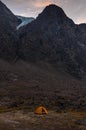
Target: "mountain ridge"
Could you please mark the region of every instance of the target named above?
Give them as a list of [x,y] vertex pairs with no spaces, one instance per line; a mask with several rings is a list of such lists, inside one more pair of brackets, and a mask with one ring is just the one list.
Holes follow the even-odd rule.
[[15,52],[16,48],[16,44],[15,44],[18,38],[16,34],[16,26],[17,26],[19,21],[15,15],[10,11],[11,10],[7,8],[7,6],[0,1],[0,58],[7,60],[11,60],[15,58],[16,53]]
[[[3,18],[0,16],[3,20],[5,24],[1,27],[4,32],[2,31],[0,34],[3,39],[3,41],[1,45],[0,54],[2,59],[16,61],[20,59],[24,60],[25,61],[36,62],[40,61],[47,62],[51,64],[56,64],[56,67],[63,66],[64,70],[68,73],[69,73],[73,76],[80,78],[86,73],[86,60],[85,62],[86,56],[86,45],[85,41],[86,33],[85,24],[77,25],[69,18],[66,15],[63,10],[59,7],[55,5],[50,5],[46,7],[43,11],[35,20],[23,27],[22,27],[17,31],[15,31],[16,27],[20,21],[18,21],[18,18],[14,15],[11,12],[1,1],[1,4],[5,11],[3,13]],[[7,19],[8,24],[6,24],[6,18],[8,15],[8,21]],[[6,36],[10,37],[6,41]],[[5,36],[4,38],[2,34],[6,35]],[[0,22],[1,25],[3,23],[1,22]],[[12,17],[12,21],[10,20]],[[2,41],[1,38],[0,41]]]
[[[85,24],[81,25],[76,25],[71,19],[64,15],[65,18],[59,18],[55,17],[58,13],[54,14],[54,18],[48,16],[46,21],[44,12],[42,12],[42,15],[40,14],[37,19],[36,19],[27,25],[22,27],[18,30],[16,30],[16,26],[21,23],[9,10],[9,15],[4,11],[2,17],[0,12],[0,98],[0,112],[5,112],[10,111],[11,115],[13,111],[17,111],[21,109],[23,112],[28,110],[32,110],[41,104],[52,110],[55,110],[59,112],[64,112],[72,110],[81,111],[86,111],[86,53],[86,33]],[[73,123],[73,127],[69,127],[72,129],[77,127],[74,127],[74,120]],[[7,10],[6,6],[3,7]],[[4,25],[2,22],[3,19]],[[58,10],[58,6],[57,8],[56,10]],[[8,126],[8,121],[7,124]],[[13,126],[13,121],[12,124]],[[62,130],[62,125],[61,128]]]
[[[79,46],[82,45],[82,41],[83,42],[85,46],[85,34],[86,30],[84,30],[83,34],[81,34],[83,30],[82,27],[80,28],[81,25],[77,25],[69,18],[65,15],[62,9],[55,5],[49,5],[49,6],[45,8],[43,12],[38,16],[36,20],[31,23],[21,30],[20,31],[20,41],[21,43],[20,54],[22,58],[23,59],[27,61],[30,60],[36,61],[37,60],[43,60],[52,63],[56,63],[58,68],[58,64],[61,63],[62,66],[66,66],[63,68],[66,68],[66,71],[74,76],[78,77],[82,77],[82,75],[84,75],[86,64],[85,59],[86,55],[85,48]],[[51,18],[49,14],[48,16],[48,12],[51,14],[54,6],[55,8],[51,16]],[[62,14],[62,17],[55,17],[59,15],[58,14]],[[58,13],[57,12],[60,10],[60,12]],[[55,14],[54,12],[55,10]],[[52,18],[53,16],[53,20]],[[22,35],[21,33],[22,31]]]

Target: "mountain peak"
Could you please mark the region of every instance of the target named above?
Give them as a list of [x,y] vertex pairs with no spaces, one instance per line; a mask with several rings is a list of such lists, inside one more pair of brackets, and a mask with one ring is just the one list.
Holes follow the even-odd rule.
[[49,4],[51,5],[46,6],[44,10],[45,12],[45,10],[48,11],[52,11],[55,12],[53,11],[59,12],[60,10],[61,13],[65,13],[64,12],[61,7],[58,6],[54,4]]
[[46,7],[45,8],[42,13],[37,17],[40,19],[47,19],[45,20],[49,19],[47,20],[52,19],[63,19],[67,16],[66,15],[63,10],[63,9],[56,5],[52,4],[51,4]]

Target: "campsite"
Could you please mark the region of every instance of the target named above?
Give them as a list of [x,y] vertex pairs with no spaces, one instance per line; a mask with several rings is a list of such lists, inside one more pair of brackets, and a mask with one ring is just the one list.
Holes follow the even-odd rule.
[[[86,101],[85,82],[86,81],[80,81],[73,78],[67,77],[65,77],[64,72],[63,76],[57,69],[57,74],[52,67],[48,64],[42,65],[44,64],[40,63],[35,66],[33,65],[35,64],[29,64],[22,61],[21,62],[11,66],[9,63],[4,62],[4,65],[2,64],[3,62],[0,62],[0,67],[1,69],[5,69],[7,71],[9,68],[9,72],[5,73],[4,71],[3,75],[5,75],[6,79],[3,77],[2,82],[0,82],[0,87],[1,85],[0,92],[1,103],[0,106],[0,130],[52,130],[86,130],[86,125],[84,124],[77,124],[76,122],[79,120],[86,120],[86,104],[85,106]],[[18,69],[18,64],[22,65]],[[43,111],[42,108],[46,108]],[[48,111],[44,113],[45,110]],[[40,112],[38,115],[38,111]],[[14,70],[19,70],[17,71]]]
[[37,0],[0,0],[0,130],[86,130],[86,24],[82,22],[86,22],[86,0]]

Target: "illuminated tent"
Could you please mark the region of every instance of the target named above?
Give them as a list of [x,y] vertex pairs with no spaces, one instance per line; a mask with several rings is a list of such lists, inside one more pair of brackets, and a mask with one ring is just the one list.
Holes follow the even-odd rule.
[[37,114],[48,114],[48,112],[46,108],[41,106],[37,108],[35,112]]

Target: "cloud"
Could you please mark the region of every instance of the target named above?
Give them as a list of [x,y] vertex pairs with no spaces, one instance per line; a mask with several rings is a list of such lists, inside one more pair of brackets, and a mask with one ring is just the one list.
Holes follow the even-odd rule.
[[35,5],[35,7],[39,8],[43,8],[48,5],[53,3],[50,1],[44,1],[46,2],[39,1],[41,2],[37,2]]
[[69,17],[73,19],[76,23],[80,23],[82,20],[82,22],[86,22],[86,0],[2,0],[2,2],[4,2],[14,13],[15,14],[27,16],[30,17],[28,16],[32,17],[30,16],[35,17],[37,17],[38,14],[42,12],[42,11],[45,7],[46,6],[53,3],[54,4],[55,4],[63,8],[63,9]]

